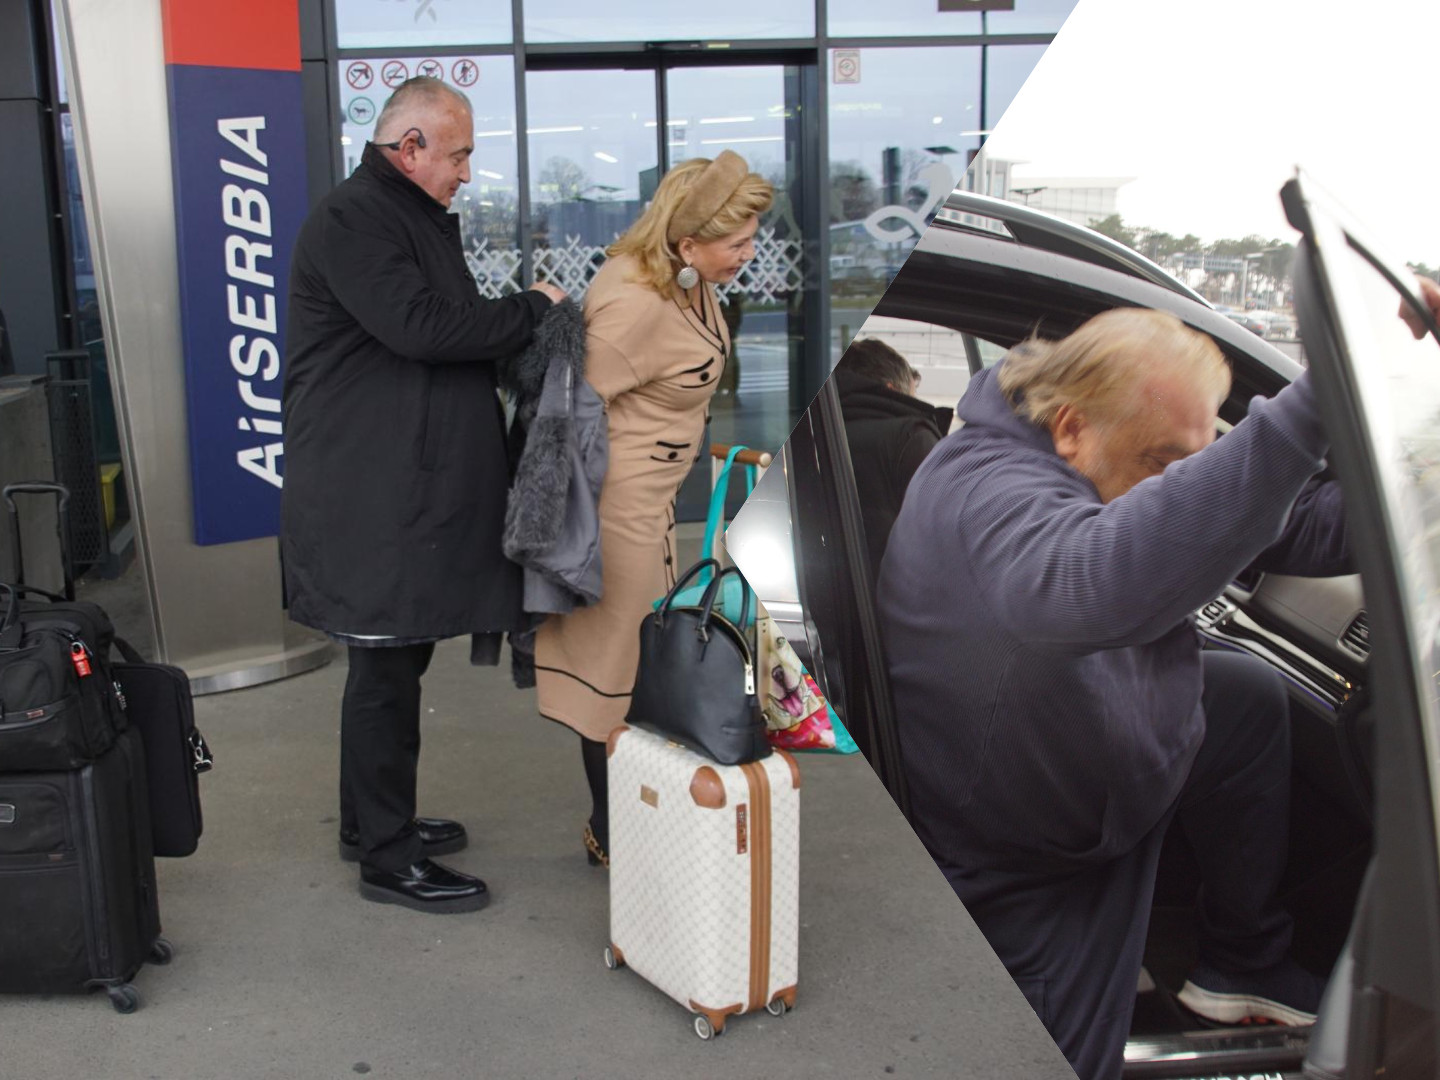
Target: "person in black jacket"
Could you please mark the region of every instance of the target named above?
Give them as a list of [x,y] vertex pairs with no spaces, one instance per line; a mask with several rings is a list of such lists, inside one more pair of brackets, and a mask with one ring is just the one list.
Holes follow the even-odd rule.
[[349,667],[341,721],[341,853],[361,862],[361,893],[368,899],[436,912],[476,910],[489,900],[485,883],[432,862],[429,856],[460,849],[468,839],[458,822],[415,818],[421,680],[438,640],[474,633],[477,649],[497,650],[500,633],[522,629],[520,568],[503,557],[501,543],[510,468],[494,363],[526,347],[542,314],[565,294],[549,284],[498,300],[482,299],[464,258],[457,216],[447,210],[459,186],[469,180],[474,127],[468,99],[439,80],[420,77],[405,82],[386,102],[358,169],[315,207],[297,239],[291,273],[284,396],[286,471],[282,505],[282,548],[290,616],[348,645]]
[[877,339],[864,339],[853,342],[841,358],[833,375],[842,408],[867,543],[872,583],[876,580],[890,531],[899,513],[909,481],[929,453],[950,428],[952,409],[936,408],[915,397],[920,375],[899,352]]

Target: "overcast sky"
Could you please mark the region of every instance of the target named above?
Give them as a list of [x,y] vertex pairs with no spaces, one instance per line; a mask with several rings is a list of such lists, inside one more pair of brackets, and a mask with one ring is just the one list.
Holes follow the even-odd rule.
[[1118,209],[1127,223],[1211,239],[1255,233],[1294,240],[1276,194],[1300,163],[1348,207],[1378,243],[1401,258],[1440,266],[1440,81],[1435,77],[1440,51],[1440,0],[1372,0],[1344,4],[1327,0],[1082,0],[988,141],[987,151],[997,158],[1028,161],[1015,175],[1136,177],[1119,192]]

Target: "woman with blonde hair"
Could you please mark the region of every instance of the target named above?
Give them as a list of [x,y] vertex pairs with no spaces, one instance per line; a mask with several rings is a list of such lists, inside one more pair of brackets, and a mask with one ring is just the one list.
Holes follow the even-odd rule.
[[753,239],[761,216],[772,205],[773,188],[736,153],[724,151],[714,160],[699,158],[679,163],[665,175],[645,212],[607,252],[609,258],[590,286],[584,304],[587,330],[587,380],[608,406],[609,468],[600,496],[602,596],[598,604],[563,617],[552,616],[539,629],[536,642],[537,688],[540,714],[577,730],[594,807],[583,838],[591,863],[609,865],[605,739],[626,719],[638,664],[640,624],[654,602],[676,582],[675,500],[692,466],[703,456],[708,405],[731,355],[732,345],[715,287],[730,282],[754,255]]

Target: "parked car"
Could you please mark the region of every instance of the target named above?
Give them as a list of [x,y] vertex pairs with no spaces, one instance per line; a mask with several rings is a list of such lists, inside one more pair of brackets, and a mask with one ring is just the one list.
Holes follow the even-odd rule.
[[[1401,303],[1420,306],[1409,274],[1387,261],[1301,176],[1281,193],[1289,219],[1302,235],[1295,266],[1296,307],[1319,403],[1332,439],[1331,465],[1344,490],[1360,574],[1335,580],[1248,574],[1194,614],[1208,646],[1245,652],[1274,666],[1289,688],[1294,749],[1292,830],[1281,895],[1296,917],[1294,955],[1305,966],[1332,977],[1315,1027],[1205,1029],[1172,998],[1194,957],[1193,909],[1198,877],[1179,836],[1166,840],[1145,962],[1155,988],[1140,992],[1124,1067],[1126,1077],[1305,1076],[1334,1078],[1435,1076],[1440,995],[1440,707],[1440,327],[1427,315],[1428,336],[1416,343],[1395,315]],[[1222,428],[1240,421],[1254,395],[1272,395],[1302,372],[1298,364],[1150,262],[1097,233],[1016,205],[958,191],[919,243],[875,314],[954,330],[975,341],[1006,348],[1035,332],[1058,338],[1106,308],[1137,305],[1169,311],[1214,340],[1233,366],[1233,390],[1221,410]],[[760,599],[783,581],[791,639],[806,638],[814,674],[904,813],[909,807],[859,508],[838,399],[828,382],[792,434],[782,459],[733,522],[726,542],[743,572],[765,551]],[[999,349],[966,348],[974,371]]]
[[1261,323],[1261,336],[1268,340],[1293,340],[1296,336],[1296,328],[1294,320],[1284,313],[1260,309],[1257,309],[1244,313],[1251,319]]
[[1267,325],[1257,312],[1232,310],[1225,313],[1226,317],[1258,336],[1266,337]]

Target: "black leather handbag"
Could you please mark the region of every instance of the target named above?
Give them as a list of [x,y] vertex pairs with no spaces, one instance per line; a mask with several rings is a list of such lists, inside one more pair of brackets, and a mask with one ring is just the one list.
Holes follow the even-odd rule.
[[[627,724],[663,735],[724,765],[739,765],[765,758],[771,751],[757,693],[756,647],[739,628],[748,622],[749,590],[745,590],[738,626],[715,609],[725,576],[739,573],[734,567],[721,570],[718,561],[708,558],[695,564],[679,579],[653,614],[645,617],[640,629],[640,659]],[[676,606],[675,601],[685,584],[708,566],[716,572],[703,593],[699,606]]]

